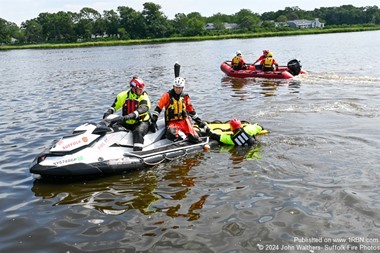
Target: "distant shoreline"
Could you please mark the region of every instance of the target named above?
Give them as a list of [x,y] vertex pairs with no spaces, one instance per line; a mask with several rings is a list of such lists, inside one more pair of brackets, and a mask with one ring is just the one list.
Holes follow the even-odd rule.
[[90,47],[111,46],[136,45],[143,44],[155,44],[159,43],[182,42],[200,41],[209,40],[238,39],[262,38],[267,37],[286,36],[303,35],[320,34],[337,33],[352,32],[373,31],[380,30],[380,26],[371,26],[367,27],[353,27],[335,28],[313,29],[306,29],[290,31],[270,32],[239,34],[231,34],[211,36],[178,37],[151,39],[127,40],[114,40],[92,41],[72,43],[61,43],[53,44],[55,43],[41,44],[15,45],[1,45],[0,50],[30,49],[49,49],[72,48]]

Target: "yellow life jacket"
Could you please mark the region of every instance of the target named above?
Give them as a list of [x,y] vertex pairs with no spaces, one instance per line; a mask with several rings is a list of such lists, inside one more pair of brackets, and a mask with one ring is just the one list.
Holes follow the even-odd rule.
[[241,56],[236,56],[232,59],[231,64],[232,62],[232,67],[235,69],[241,69],[242,67],[241,60]]
[[168,108],[165,109],[165,118],[167,122],[176,120],[180,120],[186,118],[187,116],[186,106],[184,98],[185,95],[181,95],[178,100],[171,96],[170,92],[169,91],[170,100],[170,104],[169,102]]
[[232,65],[234,66],[238,66],[238,65],[240,62],[241,57],[239,56],[235,56],[232,60]]
[[273,66],[273,58],[271,57],[266,57],[264,61],[264,68],[272,68]]

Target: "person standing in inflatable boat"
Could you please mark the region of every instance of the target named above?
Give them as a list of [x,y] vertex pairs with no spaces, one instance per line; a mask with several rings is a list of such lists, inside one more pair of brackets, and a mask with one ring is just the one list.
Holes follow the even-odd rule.
[[180,77],[176,77],[174,80],[173,87],[170,91],[164,93],[161,97],[152,113],[152,122],[155,123],[156,122],[161,111],[165,108],[165,120],[167,128],[166,135],[167,139],[174,141],[177,141],[187,139],[192,143],[198,143],[202,141],[197,133],[193,127],[191,121],[189,117],[195,121],[198,126],[202,128],[206,126],[206,123],[201,120],[194,109],[190,100],[189,95],[183,92],[186,82],[184,78]]
[[219,134],[215,132],[208,130],[207,133],[210,137],[212,139],[217,141],[221,144],[233,145],[238,146],[252,146],[258,143],[257,142],[255,135],[259,134],[263,129],[262,127],[257,124],[248,124],[243,127],[241,121],[235,118],[230,120],[229,125],[230,123],[230,128],[233,133],[231,134],[227,133],[223,133]]

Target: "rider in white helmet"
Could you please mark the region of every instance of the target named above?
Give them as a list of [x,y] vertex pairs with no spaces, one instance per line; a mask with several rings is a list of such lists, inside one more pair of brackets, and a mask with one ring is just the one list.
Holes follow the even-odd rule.
[[236,56],[231,60],[231,64],[234,70],[237,70],[246,69],[246,64],[242,56],[242,55],[241,51],[237,51],[236,54]]
[[177,77],[174,79],[174,83],[173,86],[176,87],[184,88],[185,87],[185,83],[186,83],[185,79],[181,77]]
[[152,121],[156,122],[159,115],[161,111],[165,108],[165,120],[167,128],[166,137],[171,140],[176,141],[187,138],[190,142],[194,143],[198,143],[202,141],[197,133],[194,129],[191,122],[190,117],[202,128],[206,125],[199,117],[195,111],[191,103],[189,95],[183,92],[186,82],[186,80],[182,77],[175,77],[173,84],[173,88],[169,91],[164,93],[161,97],[152,113]]

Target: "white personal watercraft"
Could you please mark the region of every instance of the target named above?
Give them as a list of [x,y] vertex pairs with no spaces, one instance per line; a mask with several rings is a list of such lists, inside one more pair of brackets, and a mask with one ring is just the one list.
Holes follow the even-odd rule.
[[35,158],[29,171],[38,179],[48,177],[87,176],[119,173],[147,166],[151,166],[167,160],[172,160],[176,158],[184,156],[192,152],[202,150],[209,142],[209,137],[201,137],[202,142],[194,144],[184,140],[176,142],[171,141],[165,138],[166,127],[163,119],[157,121],[157,127],[155,132],[149,131],[144,138],[144,146],[142,151],[133,151],[133,143],[132,132],[116,124],[112,124],[112,114],[108,118],[97,124],[93,123],[86,123],[78,127],[69,135],[67,135],[53,142],[51,146]]

